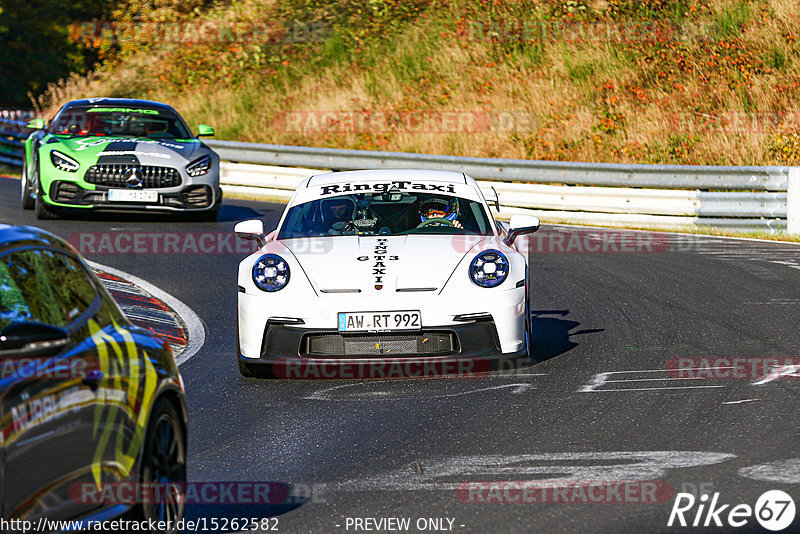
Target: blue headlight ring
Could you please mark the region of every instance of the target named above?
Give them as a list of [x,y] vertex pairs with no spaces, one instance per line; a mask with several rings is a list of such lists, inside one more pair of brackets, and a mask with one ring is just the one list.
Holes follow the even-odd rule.
[[[491,288],[499,286],[505,281],[508,276],[510,268],[510,264],[506,256],[500,251],[493,249],[488,249],[478,254],[470,263],[469,276],[471,281],[480,287],[487,288]],[[491,255],[495,255],[496,259],[490,261],[496,264],[500,263],[505,265],[503,277],[491,279],[482,283],[476,280],[475,275],[478,271],[478,268],[482,270],[483,266],[477,268],[476,264],[478,260],[483,260],[484,266],[487,261],[485,257]],[[499,262],[495,260],[501,260]]]
[[[290,270],[288,262],[278,254],[263,254],[253,265],[252,272],[252,278],[255,285],[261,290],[267,292],[273,292],[281,290],[289,283],[290,277]],[[283,284],[279,286],[272,284],[263,285],[257,278],[257,274],[264,276],[263,271],[265,267],[273,266],[279,263],[283,263],[285,266],[285,274],[286,279]],[[263,263],[267,263],[267,265],[262,265]]]

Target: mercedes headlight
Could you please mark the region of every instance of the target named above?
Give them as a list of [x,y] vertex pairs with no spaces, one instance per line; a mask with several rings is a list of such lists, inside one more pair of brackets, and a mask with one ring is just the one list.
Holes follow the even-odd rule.
[[492,288],[502,284],[507,277],[510,266],[506,256],[500,252],[495,250],[487,250],[477,255],[472,261],[470,265],[469,272],[471,280],[479,286],[487,288]]
[[273,254],[267,254],[260,257],[254,264],[252,274],[255,285],[263,291],[272,292],[280,290],[287,285],[290,277],[290,270],[286,261],[280,256]]
[[212,160],[210,155],[205,155],[195,160],[186,166],[186,170],[189,175],[193,177],[201,176],[207,173],[211,167]]
[[73,159],[66,155],[60,152],[54,150],[50,154],[51,162],[58,170],[68,172],[76,172],[79,168],[79,163]]

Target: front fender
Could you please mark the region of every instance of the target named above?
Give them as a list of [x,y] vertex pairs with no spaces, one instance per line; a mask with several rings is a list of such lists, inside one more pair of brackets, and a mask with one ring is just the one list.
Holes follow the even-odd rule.
[[24,141],[24,160],[25,166],[29,169],[31,169],[35,163],[34,152],[40,138],[40,131],[35,131],[30,134]]

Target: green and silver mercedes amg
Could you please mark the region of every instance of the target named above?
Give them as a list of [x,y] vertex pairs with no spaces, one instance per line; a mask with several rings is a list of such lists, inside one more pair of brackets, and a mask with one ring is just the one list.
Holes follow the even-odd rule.
[[24,209],[35,209],[38,219],[56,218],[68,209],[129,209],[157,210],[195,213],[198,220],[215,221],[221,205],[222,193],[219,184],[219,156],[198,138],[215,134],[213,128],[199,124],[196,137],[177,112],[169,105],[145,100],[94,98],[72,101],[63,106],[49,123],[37,118],[29,122],[27,126],[35,131],[25,140],[25,155],[21,184],[21,203]]

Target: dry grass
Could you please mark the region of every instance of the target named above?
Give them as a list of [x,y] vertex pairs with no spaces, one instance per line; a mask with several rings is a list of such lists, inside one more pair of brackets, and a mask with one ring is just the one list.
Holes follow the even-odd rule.
[[[795,40],[800,33],[796,4],[790,0],[715,0],[700,3],[686,19],[701,33],[720,28],[732,34],[704,45],[697,39],[669,46],[648,47],[640,43],[550,41],[530,44],[508,54],[501,43],[457,35],[455,22],[476,4],[468,0],[436,4],[421,18],[402,25],[390,35],[367,42],[358,51],[330,52],[331,42],[271,52],[278,60],[250,65],[247,47],[208,47],[192,55],[166,45],[123,56],[122,62],[86,80],[72,79],[51,88],[38,104],[49,112],[70,98],[101,95],[146,97],[171,103],[193,123],[212,123],[222,138],[246,141],[477,156],[586,161],[746,165],[800,162],[800,145],[791,139],[798,120],[772,125],[770,112],[795,112],[800,95],[800,67]],[[284,112],[382,112],[392,117],[415,111],[434,118],[440,112],[504,114],[517,120],[510,128],[480,128],[476,131],[419,131],[401,126],[353,131],[336,127],[299,130],[287,127]],[[258,20],[280,8],[276,3],[239,0],[231,12],[213,11],[206,18]],[[221,72],[234,65],[228,76],[179,86],[180,73],[205,70],[218,59]],[[609,4],[597,1],[589,6],[600,20],[607,20]],[[529,2],[561,14],[560,2]],[[236,60],[245,65],[237,71]]]

